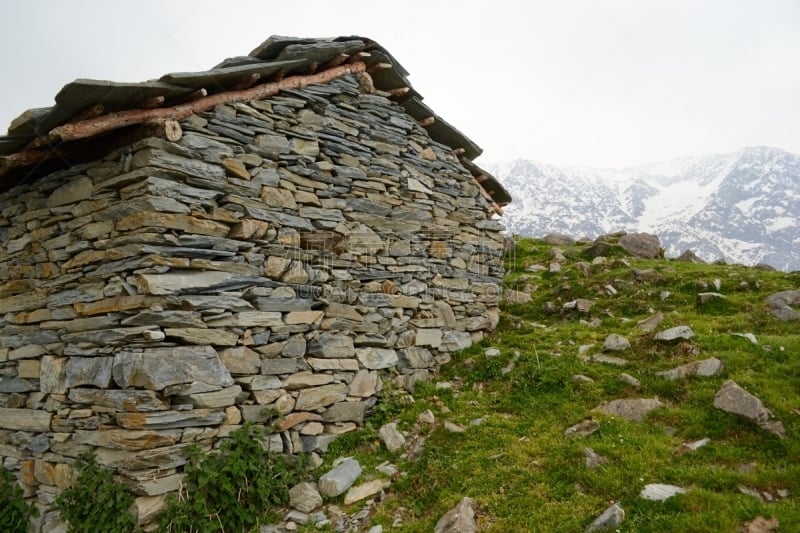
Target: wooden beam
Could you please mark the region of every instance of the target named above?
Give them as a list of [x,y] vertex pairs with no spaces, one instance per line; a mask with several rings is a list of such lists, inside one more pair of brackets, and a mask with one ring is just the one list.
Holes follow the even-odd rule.
[[341,53],[321,66],[322,70],[326,70],[340,65],[342,64],[350,58],[350,55],[345,53]]
[[391,89],[387,91],[386,91],[390,96],[391,97],[395,97],[395,98],[404,96],[405,95],[410,91],[410,87],[398,87],[400,88]]
[[393,68],[393,64],[386,62],[377,63],[372,65],[367,68],[367,73],[372,73]]
[[202,112],[223,104],[265,99],[276,94],[282,89],[299,89],[311,84],[324,84],[343,76],[365,72],[366,66],[363,62],[350,63],[311,75],[301,75],[293,76],[274,82],[269,82],[247,89],[222,92],[190,102],[170,107],[151,109],[136,109],[112,113],[91,119],[62,125],[52,129],[49,133],[52,138],[63,142],[87,138],[101,133],[152,120],[180,120],[198,112]]
[[435,119],[434,115],[429,117],[425,118],[418,121],[417,122],[418,125],[422,127],[426,127],[431,125],[435,123]]
[[234,91],[239,90],[243,90],[248,89],[252,87],[260,80],[261,74],[259,73],[253,73],[249,75],[249,76],[235,84],[229,89]]
[[165,101],[165,96],[155,96],[153,97],[147,98],[138,103],[138,107],[142,109],[152,109],[161,107]]

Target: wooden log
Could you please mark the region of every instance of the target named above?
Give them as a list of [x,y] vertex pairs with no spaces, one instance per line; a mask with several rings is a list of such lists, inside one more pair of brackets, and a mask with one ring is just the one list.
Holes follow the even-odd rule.
[[324,84],[343,76],[365,72],[366,66],[362,61],[337,67],[311,75],[292,76],[279,81],[265,83],[248,89],[222,92],[190,102],[170,107],[151,109],[136,109],[111,113],[88,120],[65,124],[52,129],[49,134],[62,141],[69,141],[91,137],[97,134],[152,120],[180,120],[192,114],[208,110],[223,104],[265,99],[276,94],[283,89],[298,89],[313,84]]
[[324,70],[338,66],[342,64],[350,58],[350,54],[341,53],[321,66],[321,69]]
[[81,112],[77,117],[74,117],[76,121],[85,120],[93,118],[102,115],[105,111],[105,107],[102,103],[98,103]]
[[393,68],[392,64],[388,62],[381,62],[371,65],[367,70],[368,73],[372,73]]
[[386,92],[392,97],[400,97],[405,95],[410,91],[410,87],[398,87],[400,88],[391,89],[387,91]]
[[359,89],[361,93],[366,94],[371,94],[376,92],[373,79],[367,72],[364,72],[359,75]]
[[165,96],[153,96],[155,97],[146,98],[139,102],[138,107],[141,109],[152,109],[160,107],[164,104],[165,100]]
[[417,121],[418,125],[422,127],[426,127],[431,125],[435,123],[435,116],[431,116]]

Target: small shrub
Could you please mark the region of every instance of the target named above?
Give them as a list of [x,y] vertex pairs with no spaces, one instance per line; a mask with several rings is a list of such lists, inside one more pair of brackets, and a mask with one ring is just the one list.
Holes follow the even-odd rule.
[[25,501],[22,490],[17,483],[13,475],[5,469],[0,468],[0,525],[4,531],[11,533],[23,533],[27,532],[30,519],[38,514],[38,509]]
[[75,465],[80,476],[72,487],[63,491],[55,500],[55,506],[60,512],[61,518],[67,522],[69,532],[84,533],[93,533],[98,531],[128,533],[137,530],[135,520],[129,511],[134,499],[129,487],[123,483],[115,480],[111,470],[98,464],[92,454],[87,452],[79,458]]
[[235,431],[222,444],[218,453],[206,453],[195,446],[187,448],[188,462],[185,468],[186,476],[178,496],[169,496],[167,507],[160,517],[161,530],[171,532],[196,532],[201,533],[217,531],[230,532],[246,531],[257,525],[271,506],[288,504],[288,489],[301,480],[305,465],[302,459],[291,459],[263,448],[264,430],[246,423],[242,428]]

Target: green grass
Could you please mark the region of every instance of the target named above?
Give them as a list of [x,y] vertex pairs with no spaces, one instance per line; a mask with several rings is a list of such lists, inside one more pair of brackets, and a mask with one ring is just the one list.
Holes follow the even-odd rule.
[[[800,275],[728,265],[702,265],[625,257],[620,248],[613,247],[607,265],[592,265],[587,274],[577,261],[590,262],[577,246],[563,248],[567,259],[560,273],[526,271],[531,264],[548,265],[551,246],[534,239],[520,239],[507,264],[507,287],[523,290],[535,286],[530,303],[504,307],[500,327],[481,343],[455,355],[435,380],[453,382],[453,390],[436,390],[433,384],[419,384],[412,405],[389,405],[367,428],[338,440],[328,458],[353,454],[371,475],[378,463],[391,459],[404,472],[390,487],[370,522],[398,532],[431,532],[439,517],[467,495],[476,501],[480,531],[581,531],[613,501],[619,501],[627,515],[620,532],[730,532],[759,515],[780,518],[780,531],[800,530],[800,413],[800,325],[772,319],[764,300],[770,293],[800,287]],[[417,415],[426,409],[468,428],[464,434],[449,433],[439,426],[428,433],[424,453],[416,463],[391,456],[378,443],[376,428],[384,421],[398,420],[400,429],[411,431]],[[786,428],[787,437],[781,440],[750,423],[713,408],[715,391],[729,378],[762,399]],[[619,398],[657,396],[665,405],[639,424],[592,411],[601,401]],[[588,354],[600,353],[604,337],[613,332],[628,337],[633,347],[620,355],[630,362],[625,368],[583,361],[578,356],[579,345],[594,344]],[[654,373],[714,355],[726,364],[720,376],[667,381]],[[665,315],[657,330],[688,324],[697,335],[689,341],[664,345],[635,325],[658,310]],[[689,492],[659,503],[641,499],[638,494],[646,483],[671,483],[687,488]],[[586,438],[566,439],[563,430],[587,417],[600,420],[600,430]],[[787,489],[789,496],[769,504],[739,492],[740,485],[771,493]],[[582,297],[596,302],[588,315],[562,310],[563,303]],[[726,299],[697,306],[697,293],[715,291],[713,280],[718,279]],[[607,458],[607,463],[593,470],[585,466],[583,448],[588,446]],[[692,453],[676,454],[679,444],[708,437],[712,442]],[[642,381],[638,391],[618,379],[623,371]],[[482,351],[489,346],[500,348],[501,355],[487,360]],[[636,280],[633,270],[654,270],[648,281]],[[574,383],[573,374],[587,374],[595,383]],[[731,334],[755,333],[758,345]],[[554,304],[556,312],[545,311],[546,302]],[[606,290],[607,284],[618,290],[612,297]],[[403,518],[398,527],[391,527],[397,515]],[[597,328],[588,322],[599,318]],[[513,370],[503,370],[513,360]]]

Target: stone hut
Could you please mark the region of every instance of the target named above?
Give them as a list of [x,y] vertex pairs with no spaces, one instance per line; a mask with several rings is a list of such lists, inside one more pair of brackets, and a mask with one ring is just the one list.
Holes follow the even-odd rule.
[[[59,521],[49,507],[58,491],[71,484],[73,460],[85,451],[94,451],[99,462],[116,470],[136,490],[139,520],[145,522],[164,494],[179,488],[185,446],[193,442],[209,449],[245,421],[276,426],[268,446],[277,452],[324,451],[334,437],[358,427],[377,401],[385,378],[409,389],[497,324],[502,273],[503,227],[493,218],[511,198],[498,182],[472,162],[481,149],[426,106],[407,80],[407,71],[383,48],[367,38],[306,39],[271,37],[247,56],[228,59],[207,72],[173,73],[143,84],[77,80],[59,91],[52,108],[29,110],[12,122],[6,137],[0,138],[0,464],[17,474],[25,493],[42,509],[37,528],[50,531]],[[265,418],[271,409],[282,417]]]

